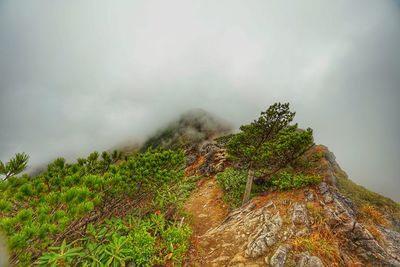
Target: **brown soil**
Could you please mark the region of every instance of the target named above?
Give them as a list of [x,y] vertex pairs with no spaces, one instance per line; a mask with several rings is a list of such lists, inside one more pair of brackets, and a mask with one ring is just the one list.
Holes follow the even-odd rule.
[[200,237],[210,229],[219,225],[225,218],[229,211],[229,207],[223,202],[223,192],[218,186],[215,177],[211,177],[209,178],[204,178],[200,180],[198,186],[187,201],[185,205],[185,209],[191,216],[190,223],[193,233],[191,240],[191,247],[188,254],[189,258],[185,265],[186,266],[208,266],[207,255],[205,255],[205,251],[207,251],[207,244],[200,242]]

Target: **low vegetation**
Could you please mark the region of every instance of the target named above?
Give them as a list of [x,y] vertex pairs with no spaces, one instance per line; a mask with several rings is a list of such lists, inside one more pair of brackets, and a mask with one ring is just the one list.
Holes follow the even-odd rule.
[[[257,184],[252,189],[252,195],[257,194],[262,192],[275,191],[277,190],[282,191],[301,188],[321,182],[322,178],[317,175],[308,175],[300,173],[295,173],[287,171],[282,171],[272,176],[269,180],[263,181],[259,184]],[[246,172],[243,170],[232,168],[228,168],[217,175],[217,182],[224,192],[224,199],[227,204],[234,208],[239,207],[241,204],[242,195],[246,185]]]
[[184,156],[183,151],[157,150],[149,150],[116,164],[118,154],[99,153],[95,152],[84,159],[78,159],[77,163],[69,164],[61,157],[48,165],[47,170],[35,177],[24,175],[20,177],[9,176],[7,180],[0,181],[0,230],[6,234],[8,246],[11,252],[10,263],[19,266],[30,266],[34,264],[45,266],[122,266],[129,263],[138,266],[151,266],[155,264],[165,265],[169,262],[179,266],[186,252],[190,230],[179,215],[181,204],[194,186],[196,179],[183,176]]
[[317,175],[308,175],[300,173],[293,173],[285,171],[280,172],[280,173],[273,175],[269,181],[267,181],[268,186],[272,188],[272,189],[281,190],[287,190],[296,189],[300,188],[319,183],[323,180],[322,179],[321,177]]
[[354,202],[358,207],[362,207],[366,205],[371,205],[378,209],[382,209],[396,217],[394,218],[400,219],[400,204],[392,200],[377,193],[371,191],[362,186],[355,183],[349,179],[342,177],[338,177],[338,187],[341,193],[347,197],[354,201]]
[[332,234],[327,231],[323,232],[319,231],[320,232],[313,232],[311,235],[299,237],[293,240],[292,243],[294,250],[299,252],[306,251],[312,255],[316,255],[321,259],[325,259],[326,263],[333,262],[339,262],[340,255],[340,250],[339,245],[336,239],[332,235]]
[[98,225],[89,224],[83,237],[68,243],[64,240],[60,247],[52,247],[39,258],[37,262],[38,266],[63,266],[67,265],[82,266],[125,266],[130,263],[136,266],[141,266],[164,265],[168,263],[181,263],[188,247],[188,239],[191,233],[188,226],[177,223],[170,224],[162,214],[155,214],[145,218],[141,219],[135,216],[129,216],[123,219],[115,218],[107,220],[102,224]]
[[241,206],[242,195],[245,188],[246,178],[246,172],[232,168],[228,168],[223,172],[218,174],[216,178],[219,185],[224,191],[224,198],[225,202],[229,204],[230,206],[235,208]]

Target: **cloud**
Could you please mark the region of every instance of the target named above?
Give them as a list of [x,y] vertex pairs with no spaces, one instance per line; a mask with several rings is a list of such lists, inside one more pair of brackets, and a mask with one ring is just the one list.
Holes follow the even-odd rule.
[[297,112],[297,119],[303,127],[312,127],[315,131],[316,141],[327,145],[336,155],[343,167],[355,181],[398,200],[400,143],[397,139],[399,130],[400,68],[400,8],[396,1],[272,1],[92,1],[38,1],[33,2],[1,1],[0,9],[0,159],[4,160],[20,150],[29,153],[33,165],[45,162],[57,156],[73,157],[86,154],[94,149],[103,150],[125,140],[142,140],[167,121],[192,108],[203,108],[239,125],[257,117],[260,111],[276,101],[289,101]]

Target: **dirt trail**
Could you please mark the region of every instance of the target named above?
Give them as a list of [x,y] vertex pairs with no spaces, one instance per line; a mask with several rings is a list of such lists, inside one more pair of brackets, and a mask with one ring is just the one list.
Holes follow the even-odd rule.
[[223,202],[223,192],[218,186],[215,177],[208,178],[203,178],[199,183],[197,187],[185,204],[186,211],[192,215],[190,222],[193,232],[189,254],[189,259],[185,266],[209,266],[209,262],[205,253],[208,249],[205,247],[209,245],[200,242],[200,236],[206,233],[210,229],[220,224],[225,218],[229,211],[229,207]]

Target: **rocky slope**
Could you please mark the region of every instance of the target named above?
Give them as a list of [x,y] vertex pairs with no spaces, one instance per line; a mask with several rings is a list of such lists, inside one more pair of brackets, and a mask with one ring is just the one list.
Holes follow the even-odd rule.
[[[241,208],[229,211],[222,200],[221,193],[211,194],[219,189],[213,176],[229,165],[225,151],[214,144],[208,143],[198,151],[190,154],[187,171],[188,175],[197,174],[205,177],[196,192],[186,207],[187,211],[192,214],[192,225],[194,234],[188,266],[339,266],[400,266],[400,234],[395,228],[400,223],[391,206],[377,206],[366,202],[362,203],[344,196],[341,191],[341,181],[348,179],[337,163],[333,154],[325,146],[316,146],[306,153],[299,162],[303,171],[321,175],[324,181],[319,184],[302,189],[280,192],[267,192],[254,198]],[[201,195],[207,195],[206,200]],[[220,216],[225,212],[227,216]],[[213,214],[217,210],[218,215]]]

